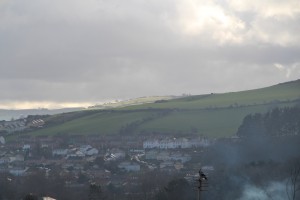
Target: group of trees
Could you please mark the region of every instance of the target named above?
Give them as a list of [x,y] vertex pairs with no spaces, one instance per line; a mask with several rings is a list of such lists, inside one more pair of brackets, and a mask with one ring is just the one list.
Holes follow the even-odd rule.
[[[158,200],[183,200],[196,199],[197,195],[197,184],[196,179],[189,182],[182,178],[184,174],[173,176],[169,174],[158,171],[153,171],[141,174],[137,178],[136,185],[129,187],[125,185],[117,187],[112,184],[106,185],[91,184],[85,181],[85,185],[80,187],[70,187],[66,186],[64,178],[58,174],[54,173],[47,177],[44,173],[39,173],[33,174],[27,177],[14,177],[8,174],[0,174],[0,200],[18,200],[22,199],[31,200],[37,197],[48,196],[58,199],[73,200],[92,200],[133,199]],[[215,165],[215,170],[208,174],[208,186],[207,191],[201,193],[202,199],[218,199],[229,200],[239,199],[243,193],[245,184],[249,184],[254,185],[259,188],[263,188],[269,183],[273,181],[278,181],[287,186],[287,194],[284,193],[288,200],[295,200],[299,197],[300,181],[300,165],[295,165],[295,161],[299,161],[299,157],[282,162],[258,160],[260,161],[250,161],[246,163],[239,162],[231,166],[228,164],[221,164]],[[270,197],[276,194],[269,193]],[[219,159],[216,155],[214,159]],[[130,196],[135,194],[139,196]]]
[[197,193],[196,192],[197,187],[192,185],[184,179],[183,178],[179,178],[177,179],[171,180],[170,182],[155,195],[155,200],[186,200],[195,199]]
[[66,187],[64,178],[58,173],[54,172],[50,174],[50,176],[46,176],[45,172],[41,171],[40,172],[36,172],[24,177],[16,177],[11,175],[7,173],[0,173],[0,200],[7,200],[34,199],[34,197],[42,197],[49,196],[58,199],[72,200],[77,199],[85,199],[88,195],[88,188],[85,187],[80,189]]
[[250,137],[260,135],[276,136],[295,135],[300,135],[300,107],[287,107],[285,108],[276,108],[264,114],[259,113],[247,115],[244,119],[242,124],[237,131],[237,135],[241,137]]
[[[111,184],[105,185],[101,185],[87,181],[80,173],[78,176],[77,184],[68,184],[69,179],[68,174],[62,175],[58,169],[56,170],[51,170],[48,175],[43,171],[33,173],[27,176],[23,176],[17,177],[13,176],[8,173],[0,173],[0,200],[34,200],[41,199],[41,197],[49,196],[55,199],[74,200],[93,200],[134,199],[141,198],[154,200],[154,196],[159,188],[163,188],[173,177],[164,172],[156,171],[151,171],[137,175],[135,175],[135,184],[126,184],[122,186]],[[137,195],[133,199],[132,195]]]

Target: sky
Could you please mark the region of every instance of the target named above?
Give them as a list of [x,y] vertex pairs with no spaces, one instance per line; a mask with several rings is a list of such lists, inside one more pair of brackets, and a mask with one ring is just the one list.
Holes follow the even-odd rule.
[[218,93],[259,88],[298,79],[300,74],[300,0],[294,0],[165,0],[20,0],[0,0],[0,108],[34,108],[38,107],[53,108],[79,106],[87,106],[116,99],[121,100],[146,96]]

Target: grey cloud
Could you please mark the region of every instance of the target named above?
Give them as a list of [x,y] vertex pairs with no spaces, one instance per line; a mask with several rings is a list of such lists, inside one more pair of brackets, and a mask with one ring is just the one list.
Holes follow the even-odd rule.
[[[280,45],[276,43],[262,42],[250,36],[247,42],[238,44],[232,43],[221,44],[212,38],[210,32],[189,36],[184,34],[176,22],[180,16],[177,5],[179,1],[120,1],[91,0],[85,1],[39,1],[29,0],[20,2],[13,0],[0,5],[1,16],[0,21],[0,87],[2,100],[35,101],[75,101],[82,102],[91,101],[96,102],[104,99],[129,98],[142,96],[189,93],[196,94],[215,92],[233,91],[266,86],[295,79],[300,75],[297,70],[287,78],[284,73],[274,67],[274,62],[289,66],[300,62],[299,57],[300,46],[294,45]],[[294,21],[285,19],[285,29],[297,30]],[[248,10],[242,20],[249,21],[256,19]],[[294,36],[296,31],[289,33]],[[258,23],[272,23],[267,21],[262,22]]]

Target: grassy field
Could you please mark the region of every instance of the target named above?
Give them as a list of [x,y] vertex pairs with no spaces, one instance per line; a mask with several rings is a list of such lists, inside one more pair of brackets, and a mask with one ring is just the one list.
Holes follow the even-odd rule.
[[[98,110],[88,111],[82,111],[52,116],[48,119],[49,127],[29,133],[34,135],[69,134],[118,134],[122,128],[132,125],[130,134],[149,133],[174,134],[182,134],[193,133],[202,134],[211,137],[224,137],[231,136],[235,134],[244,117],[248,114],[260,112],[266,112],[275,107],[282,107],[299,105],[300,93],[300,80],[291,82],[262,89],[222,94],[214,94],[193,96],[177,99],[165,100],[160,103],[151,103],[119,108],[109,111]],[[60,123],[51,125],[52,120]]]
[[116,134],[120,132],[121,127],[126,126],[126,125],[149,116],[153,115],[153,112],[133,112],[129,113],[111,112],[104,112],[93,114],[68,121],[59,125],[47,128],[41,129],[37,131],[30,133],[36,135],[71,134],[69,135],[76,134]]
[[[154,120],[138,128],[140,132],[153,132],[176,133],[180,134],[189,133],[193,133],[193,131],[197,130],[197,133],[210,137],[222,137],[231,136],[235,134],[244,117],[249,113],[266,112],[275,106],[258,105],[256,106],[243,107],[235,108],[226,108],[203,110],[188,110],[176,112],[173,113],[160,119]],[[279,107],[292,106],[296,104],[292,103],[283,103],[280,104],[275,105]]]
[[155,103],[145,104],[123,108],[121,109],[135,109],[158,108],[170,108],[193,109],[205,108],[220,107],[225,107],[237,105],[247,105],[264,104],[277,101],[283,101],[299,99],[300,97],[300,80],[281,84],[265,88],[238,92],[234,92],[221,94],[212,94],[191,96],[189,97],[170,100],[163,103]]

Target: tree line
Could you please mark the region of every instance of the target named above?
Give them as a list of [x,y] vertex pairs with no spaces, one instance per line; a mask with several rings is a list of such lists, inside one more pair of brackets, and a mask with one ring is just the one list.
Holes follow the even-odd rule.
[[237,135],[241,137],[264,136],[262,135],[269,136],[279,136],[296,135],[300,134],[300,107],[286,107],[284,108],[275,108],[268,112],[264,114],[258,113],[248,115],[244,118],[242,123],[240,127],[238,128]]

